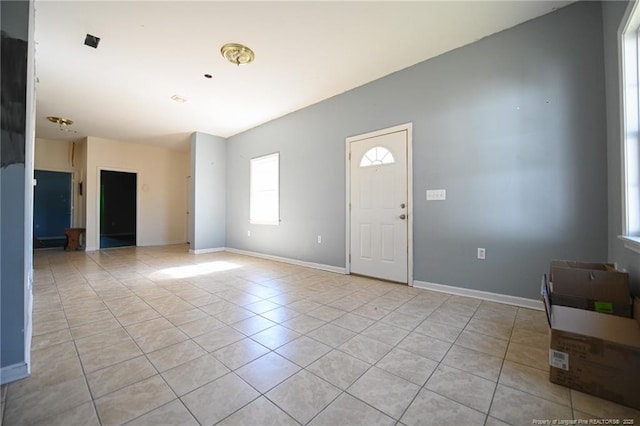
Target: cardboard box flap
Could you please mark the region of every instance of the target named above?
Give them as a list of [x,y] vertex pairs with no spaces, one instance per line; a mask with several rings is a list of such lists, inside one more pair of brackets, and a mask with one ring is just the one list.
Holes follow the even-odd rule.
[[611,264],[595,264],[555,260],[551,262],[549,282],[550,281],[551,289],[554,294],[582,297],[591,301],[630,303],[628,274],[616,270]]
[[640,348],[640,327],[636,321],[632,319],[562,306],[553,306],[551,313],[551,328],[555,330],[569,332],[612,342],[627,346]]
[[614,264],[610,264],[594,263],[571,261],[563,260],[551,260],[551,267],[560,267],[574,269],[585,269],[601,271],[616,271]]

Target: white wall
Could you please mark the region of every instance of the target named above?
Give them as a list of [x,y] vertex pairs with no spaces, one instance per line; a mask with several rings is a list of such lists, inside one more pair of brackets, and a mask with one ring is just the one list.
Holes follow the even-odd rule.
[[192,199],[191,217],[193,234],[190,239],[191,251],[195,253],[200,253],[225,247],[226,241],[226,140],[220,137],[197,132],[192,134],[191,141],[191,173],[192,179],[191,183]]
[[46,139],[36,138],[35,143],[35,149],[34,168],[38,170],[44,170],[70,172],[74,171],[71,159],[72,145],[71,141],[52,140]]
[[88,137],[86,147],[87,165],[84,186],[86,201],[86,250],[95,250],[99,248],[99,177],[101,169],[138,173],[137,187],[137,245],[144,246],[185,243],[187,239],[187,222],[186,218],[187,204],[186,182],[190,166],[188,152],[172,150],[166,148]]

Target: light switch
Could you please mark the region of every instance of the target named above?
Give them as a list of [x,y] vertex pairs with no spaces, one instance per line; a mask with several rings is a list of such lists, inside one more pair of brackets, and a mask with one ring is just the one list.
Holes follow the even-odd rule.
[[427,190],[426,193],[426,197],[427,201],[441,201],[446,200],[446,190],[444,189],[438,189],[436,190]]

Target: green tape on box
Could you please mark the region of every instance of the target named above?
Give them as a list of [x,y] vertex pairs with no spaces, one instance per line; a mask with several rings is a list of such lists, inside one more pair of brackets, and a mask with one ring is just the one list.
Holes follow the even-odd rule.
[[594,307],[596,312],[607,313],[612,314],[613,312],[613,304],[609,302],[596,302],[598,301],[594,302]]

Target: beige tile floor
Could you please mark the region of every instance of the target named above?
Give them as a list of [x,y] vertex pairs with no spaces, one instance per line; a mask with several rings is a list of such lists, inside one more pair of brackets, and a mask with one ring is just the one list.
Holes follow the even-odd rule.
[[640,425],[640,412],[549,383],[548,377],[546,320],[542,312],[407,287],[359,277],[347,276],[227,253],[189,255],[185,246],[117,249],[90,253],[39,250],[34,257],[34,303],[31,377],[2,387],[2,425],[214,425],[506,425],[531,425],[534,419],[633,419]]

